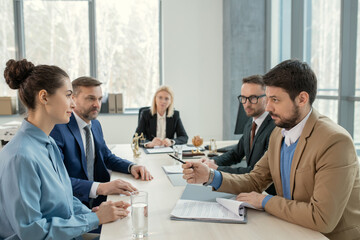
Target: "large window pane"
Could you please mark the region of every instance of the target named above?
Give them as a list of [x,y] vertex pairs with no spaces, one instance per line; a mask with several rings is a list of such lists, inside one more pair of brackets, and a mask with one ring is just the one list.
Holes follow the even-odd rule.
[[106,92],[124,93],[124,104],[125,108],[137,108],[143,106],[150,105],[151,98],[160,82],[159,75],[159,0],[102,0],[96,2],[96,20],[97,42],[97,57],[98,79],[104,83],[103,89]]
[[[315,1],[311,1],[312,6],[312,11],[311,15],[312,19],[311,30],[311,65],[318,78],[318,95],[338,95],[339,78],[340,44],[340,18],[341,0],[317,0]],[[324,112],[326,115],[327,111]]]
[[313,104],[313,107],[323,115],[327,116],[328,117],[336,123],[337,123],[338,117],[338,101],[336,100],[320,99],[316,99]]
[[0,85],[0,96],[16,96],[16,91],[9,88],[5,81],[3,75],[5,67],[7,60],[15,58],[15,42],[14,35],[15,37],[14,30],[14,18],[13,1],[0,1],[0,7],[1,11],[0,18],[0,80],[1,78]]
[[85,75],[89,75],[89,35],[88,12],[88,1],[24,1],[24,16],[25,38],[26,58],[36,64],[47,64],[56,65],[64,69],[72,79]]

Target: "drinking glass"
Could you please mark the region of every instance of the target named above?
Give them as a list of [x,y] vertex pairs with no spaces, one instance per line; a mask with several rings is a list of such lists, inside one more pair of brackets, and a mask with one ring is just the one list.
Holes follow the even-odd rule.
[[135,239],[139,239],[144,238],[148,236],[148,193],[144,191],[136,191],[131,194],[130,199],[131,197],[131,207],[132,229],[132,237]]

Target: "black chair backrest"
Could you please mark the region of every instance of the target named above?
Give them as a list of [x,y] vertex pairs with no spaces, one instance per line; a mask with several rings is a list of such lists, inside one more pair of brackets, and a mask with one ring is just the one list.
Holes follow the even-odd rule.
[[238,112],[237,117],[235,129],[234,134],[243,134],[244,128],[245,125],[249,118],[248,116],[247,116],[242,104],[239,104]]
[[140,117],[143,111],[151,108],[148,106],[145,107],[143,107],[139,108],[138,119],[138,124],[139,126],[140,118]]

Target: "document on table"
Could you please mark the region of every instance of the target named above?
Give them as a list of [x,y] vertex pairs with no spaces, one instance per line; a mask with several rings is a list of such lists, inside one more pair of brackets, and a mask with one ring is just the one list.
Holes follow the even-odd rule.
[[169,153],[173,153],[173,149],[170,147],[157,147],[155,148],[144,148],[144,152],[148,154],[154,154]]
[[183,169],[181,165],[172,165],[168,166],[162,166],[162,167],[166,174],[181,174],[183,173]]
[[226,204],[222,206],[222,203],[216,202],[208,202],[192,200],[186,200],[180,199],[171,213],[171,220],[193,220],[214,222],[233,223],[246,223],[246,209],[243,207],[241,207],[241,202],[233,200],[225,199],[229,201],[222,202]]

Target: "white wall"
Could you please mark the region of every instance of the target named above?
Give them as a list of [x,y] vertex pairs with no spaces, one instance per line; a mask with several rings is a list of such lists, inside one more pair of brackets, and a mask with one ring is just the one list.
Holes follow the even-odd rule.
[[[180,111],[180,115],[190,139],[195,135],[201,135],[207,142],[211,137],[221,141],[223,134],[223,122],[222,117],[223,111],[222,104],[223,80],[222,61],[222,0],[163,0],[163,74],[165,84],[173,88],[175,95],[175,108]],[[98,118],[102,125],[106,142],[110,144],[119,143],[129,143],[137,125],[137,115],[108,115],[102,114]],[[0,124],[13,120],[21,121],[21,117],[0,117]]]
[[165,84],[169,85],[174,89],[175,95],[175,108],[179,110],[184,125],[190,139],[195,135],[201,135],[206,141],[210,138],[214,138],[218,140],[222,139],[223,123],[222,117],[223,111],[222,103],[223,75],[222,66],[223,61],[222,38],[223,34],[222,29],[222,0],[163,0],[163,52],[164,64],[163,64]]

